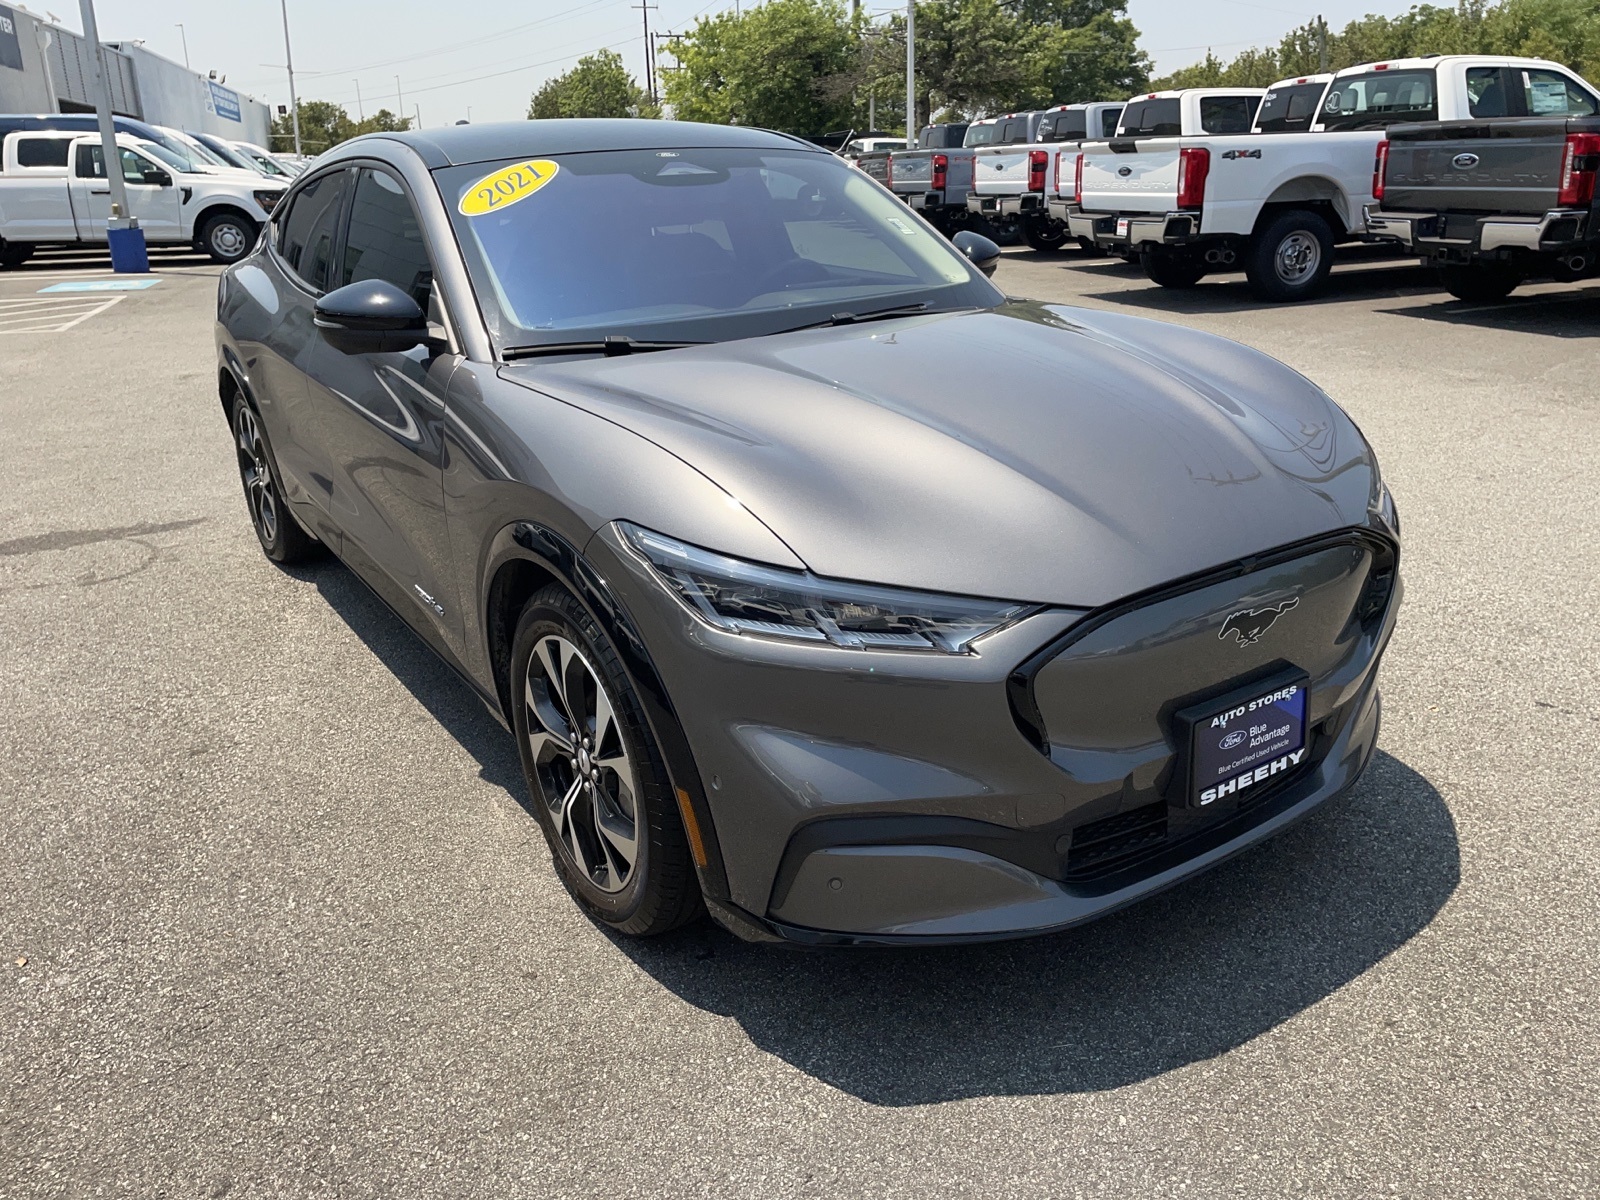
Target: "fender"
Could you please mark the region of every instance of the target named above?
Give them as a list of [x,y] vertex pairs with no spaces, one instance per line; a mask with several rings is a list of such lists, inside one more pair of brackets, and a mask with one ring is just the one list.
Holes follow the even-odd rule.
[[[616,647],[628,680],[639,698],[647,723],[661,751],[673,792],[686,796],[705,849],[706,864],[696,863],[696,872],[709,911],[719,923],[747,941],[781,941],[760,919],[732,904],[720,843],[688,740],[657,670],[632,618],[598,571],[566,537],[545,525],[520,520],[500,530],[490,543],[478,587],[482,600],[478,618],[488,640],[491,583],[504,565],[516,559],[527,562],[550,574],[571,591]],[[511,726],[508,695],[500,695],[502,723]],[[492,661],[492,647],[485,646],[486,660]]]

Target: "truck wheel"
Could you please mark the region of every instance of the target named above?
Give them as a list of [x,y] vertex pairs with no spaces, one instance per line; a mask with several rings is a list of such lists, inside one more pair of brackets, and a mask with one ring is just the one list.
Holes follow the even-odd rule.
[[1206,273],[1205,263],[1188,255],[1156,250],[1145,250],[1140,257],[1142,266],[1148,278],[1153,282],[1165,288],[1184,289],[1195,287]]
[[1523,281],[1516,273],[1503,266],[1456,266],[1438,268],[1440,286],[1457,299],[1471,303],[1494,302],[1505,298]]
[[219,264],[230,265],[242,259],[254,246],[259,231],[254,221],[241,214],[225,211],[206,218],[200,227],[197,238],[200,248]]
[[1021,227],[1022,237],[1029,248],[1038,251],[1055,251],[1060,249],[1069,238],[1065,227],[1055,222],[1039,218],[1023,220]]
[[1250,287],[1258,298],[1278,302],[1292,302],[1307,299],[1321,291],[1331,270],[1333,249],[1333,236],[1327,222],[1315,212],[1296,210],[1279,215],[1254,237],[1244,257],[1245,270]]
[[20,266],[33,255],[34,248],[31,244],[17,243],[0,243],[0,269],[10,269]]

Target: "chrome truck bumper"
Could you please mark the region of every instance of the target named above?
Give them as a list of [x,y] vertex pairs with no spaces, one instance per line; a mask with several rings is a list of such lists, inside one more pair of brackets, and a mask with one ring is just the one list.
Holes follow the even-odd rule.
[[1367,207],[1364,211],[1364,227],[1369,238],[1396,242],[1407,248],[1435,257],[1469,257],[1511,250],[1552,253],[1568,250],[1586,240],[1589,211],[1578,209],[1552,209],[1541,216],[1484,218],[1473,214],[1444,214],[1429,212],[1390,212]]
[[1089,238],[1102,248],[1127,247],[1135,250],[1144,244],[1183,245],[1199,238],[1199,214],[1190,212],[1171,212],[1163,214],[1135,214],[1123,215],[1069,211],[1067,217],[1069,231],[1073,237]]
[[1031,213],[1042,213],[1047,210],[1043,195],[1039,193],[1009,194],[983,194],[969,193],[966,200],[966,206],[969,212],[986,215],[1014,216]]

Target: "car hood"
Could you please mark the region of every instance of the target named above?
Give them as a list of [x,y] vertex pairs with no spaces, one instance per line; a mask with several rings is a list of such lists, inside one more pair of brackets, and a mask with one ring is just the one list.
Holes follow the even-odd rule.
[[1377,468],[1355,425],[1319,389],[1278,361],[1233,342],[1177,326],[1102,312],[1012,301],[998,309],[835,327],[648,354],[527,363],[505,367],[504,376],[629,428],[700,470],[752,511],[818,575],[1088,608],[1290,542],[1366,521]]

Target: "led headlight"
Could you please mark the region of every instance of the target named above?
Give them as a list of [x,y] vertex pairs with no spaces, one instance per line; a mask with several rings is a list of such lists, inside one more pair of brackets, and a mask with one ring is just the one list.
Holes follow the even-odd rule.
[[648,562],[664,587],[706,624],[734,633],[824,644],[845,648],[899,650],[957,654],[970,653],[973,641],[1038,610],[1036,606],[992,600],[923,593],[820,578],[808,573],[765,566],[711,552],[626,523],[617,526],[631,547]]
[[286,189],[254,190],[253,196],[260,207],[266,212],[271,213],[278,201],[283,195]]

